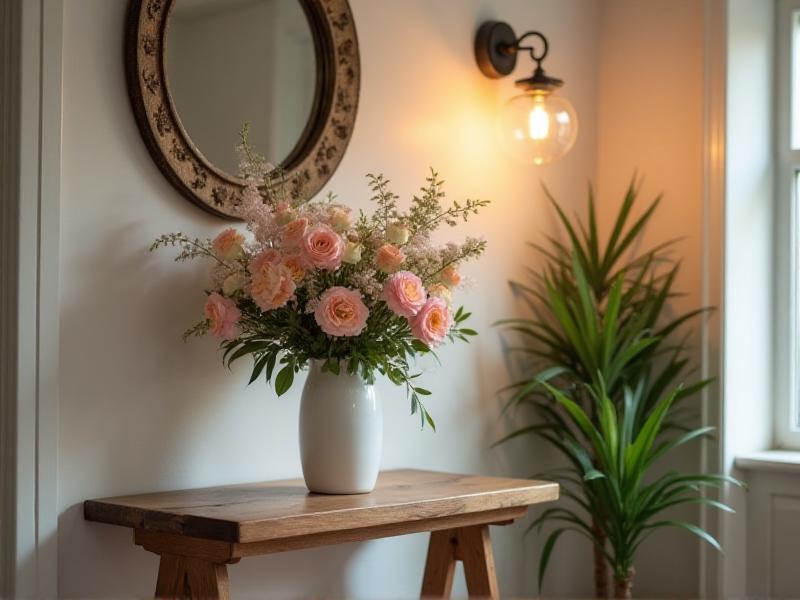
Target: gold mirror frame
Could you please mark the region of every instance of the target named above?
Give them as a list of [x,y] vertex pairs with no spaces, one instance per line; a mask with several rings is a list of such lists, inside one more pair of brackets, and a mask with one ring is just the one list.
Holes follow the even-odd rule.
[[[177,0],[131,0],[129,5],[125,49],[126,76],[129,94],[136,120],[145,143],[156,164],[172,185],[186,197],[205,210],[222,217],[237,219],[244,181],[217,168],[195,147],[180,120],[167,84],[165,43],[170,13]],[[315,195],[331,177],[342,159],[352,134],[359,99],[360,65],[358,41],[348,0],[300,0],[314,36],[317,71],[316,91],[308,123],[296,146],[281,164],[294,185],[294,194]]]

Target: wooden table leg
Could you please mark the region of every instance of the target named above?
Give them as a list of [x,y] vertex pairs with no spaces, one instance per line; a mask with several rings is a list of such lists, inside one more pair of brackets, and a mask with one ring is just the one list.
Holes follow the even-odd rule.
[[488,524],[464,528],[459,530],[459,543],[458,547],[459,557],[463,562],[468,594],[472,597],[499,598],[494,560]]
[[229,583],[226,565],[194,558],[165,554],[161,554],[155,597],[159,599],[180,600],[188,599],[217,600],[230,600]]
[[479,525],[450,530],[436,531],[431,533],[421,595],[425,597],[448,598],[451,593],[455,562],[460,559],[463,563],[469,597],[499,598],[493,554],[488,525]]
[[451,594],[456,560],[456,554],[455,549],[458,542],[457,530],[443,530],[431,532],[421,593],[422,597],[443,598],[449,598]]

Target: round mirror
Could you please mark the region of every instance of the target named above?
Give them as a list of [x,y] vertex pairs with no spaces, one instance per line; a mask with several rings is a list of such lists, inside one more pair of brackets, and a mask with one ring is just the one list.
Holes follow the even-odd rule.
[[284,164],[301,141],[312,113],[317,79],[314,40],[309,22],[300,0],[177,0],[170,14],[166,44],[166,75],[174,106],[188,137],[199,152],[212,164],[229,175],[238,175],[238,161],[234,149],[238,141],[237,135],[244,122],[250,123],[250,141],[272,164]]
[[284,167],[292,196],[309,198],[318,192],[333,174],[345,152],[353,130],[359,97],[360,64],[357,38],[348,0],[130,0],[126,38],[126,77],[134,114],[145,144],[164,175],[183,195],[212,213],[238,219],[244,181],[238,177],[238,161],[235,151],[241,126],[249,122],[250,142],[269,162]]

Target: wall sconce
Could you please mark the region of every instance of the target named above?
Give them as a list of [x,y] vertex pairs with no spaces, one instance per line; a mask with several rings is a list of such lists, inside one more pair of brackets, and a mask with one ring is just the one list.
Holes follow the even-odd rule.
[[[475,38],[475,53],[478,66],[483,74],[494,79],[503,77],[514,71],[519,51],[528,51],[536,66],[532,76],[516,81],[516,86],[523,90],[522,94],[511,99],[502,110],[498,122],[499,135],[502,146],[513,156],[525,162],[541,165],[560,159],[572,148],[576,139],[578,126],[576,114],[571,102],[555,93],[563,84],[562,80],[548,76],[542,68],[542,63],[548,53],[548,39],[538,31],[530,31],[517,38],[512,28],[506,22],[488,21],[480,26]],[[538,38],[543,48],[537,53],[534,46],[521,44],[528,38]]]

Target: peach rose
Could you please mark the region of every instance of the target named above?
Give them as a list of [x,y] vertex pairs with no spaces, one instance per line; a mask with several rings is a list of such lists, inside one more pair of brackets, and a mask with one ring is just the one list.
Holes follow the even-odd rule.
[[426,292],[419,277],[408,271],[399,271],[392,275],[386,282],[380,297],[394,313],[400,316],[409,317],[416,315],[426,302]]
[[322,293],[314,313],[316,322],[326,334],[338,337],[359,335],[366,326],[369,310],[363,302],[359,291],[339,286],[335,286]]
[[249,294],[262,311],[272,310],[284,306],[294,294],[296,287],[291,271],[280,262],[276,263],[264,260],[257,271],[253,272],[249,289]]
[[204,309],[205,316],[210,321],[210,331],[216,338],[229,340],[235,338],[239,335],[238,322],[241,317],[241,313],[233,300],[224,297],[217,293],[213,293],[208,296]]
[[414,317],[409,319],[412,333],[415,337],[430,347],[435,347],[441,344],[444,340],[451,326],[451,316],[448,308],[445,302],[439,298],[432,297],[428,299],[425,304]]
[[281,243],[286,249],[298,248],[301,244],[308,228],[308,219],[304,218],[298,218],[284,225],[281,236]]
[[247,267],[251,274],[255,274],[261,271],[265,265],[270,264],[275,265],[279,264],[282,260],[281,254],[277,250],[271,249],[264,250],[253,259]]
[[392,273],[398,270],[405,260],[406,258],[404,253],[394,245],[389,244],[385,244],[378,249],[376,256],[376,264],[379,270],[385,273]]
[[344,251],[344,242],[340,235],[324,224],[320,224],[308,231],[302,241],[302,248],[303,258],[312,266],[322,269],[332,271],[338,268],[341,264]]
[[233,260],[243,256],[243,246],[245,239],[243,235],[238,232],[233,228],[227,228],[220,233],[212,242],[212,248],[216,256],[223,260]]
[[306,272],[305,267],[305,263],[300,255],[292,255],[285,258],[282,262],[283,265],[289,269],[293,279],[296,283],[301,281],[305,276]]
[[441,282],[443,283],[451,289],[458,286],[461,282],[462,279],[460,274],[457,269],[454,265],[450,265],[443,269],[440,273],[439,277]]

